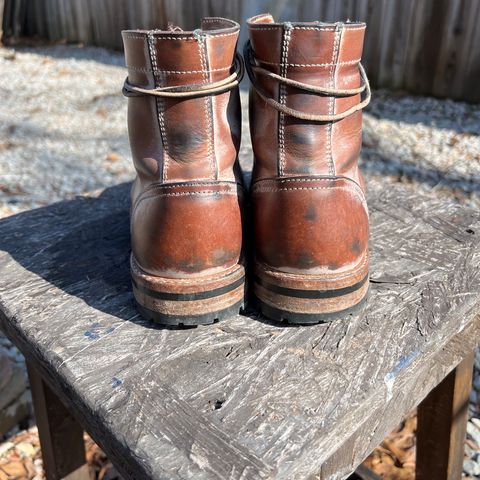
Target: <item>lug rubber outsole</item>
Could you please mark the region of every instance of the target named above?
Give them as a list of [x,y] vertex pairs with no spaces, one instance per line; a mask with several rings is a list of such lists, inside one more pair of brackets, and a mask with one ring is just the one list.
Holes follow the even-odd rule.
[[244,309],[244,302],[240,301],[234,305],[219,311],[206,313],[206,314],[183,316],[165,314],[157,311],[154,311],[144,307],[137,302],[136,303],[136,307],[142,317],[155,323],[167,326],[178,327],[194,327],[202,325],[210,325],[238,314]]
[[253,281],[253,289],[259,311],[266,317],[277,322],[286,322],[290,324],[306,325],[329,322],[344,317],[359,310],[365,302],[369,288],[368,256],[365,256],[352,271],[329,272],[318,274],[291,273],[275,270],[264,264],[256,263]]
[[243,265],[238,264],[209,276],[194,276],[178,278],[161,277],[147,273],[141,269],[132,254],[131,261],[131,273],[132,287],[137,309],[144,318],[168,326],[183,326],[208,325],[239,312],[245,301],[246,287],[245,270]]
[[348,315],[358,313],[364,306],[368,298],[369,292],[369,288],[363,298],[356,304],[340,311],[324,313],[301,313],[288,311],[274,307],[265,303],[256,296],[256,300],[260,313],[269,319],[279,323],[287,323],[293,325],[314,325],[322,323],[327,323],[347,317]]

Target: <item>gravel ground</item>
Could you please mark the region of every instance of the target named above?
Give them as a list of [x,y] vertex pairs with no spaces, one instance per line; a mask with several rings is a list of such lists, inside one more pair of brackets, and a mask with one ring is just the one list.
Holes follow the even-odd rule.
[[55,46],[14,52],[10,50],[0,50],[0,93],[2,107],[0,111],[0,215],[12,214],[30,208],[44,205],[88,191],[130,180],[133,171],[129,158],[129,149],[126,134],[126,102],[120,93],[125,73],[122,56],[100,49]]
[[376,176],[402,182],[427,193],[451,197],[463,204],[476,208],[480,208],[480,110],[479,105],[436,99],[429,97],[415,97],[400,93],[377,91],[364,119],[363,159],[362,166],[367,175]]
[[[74,196],[83,192],[105,187],[131,179],[133,175],[126,131],[126,100],[119,94],[125,74],[122,55],[103,49],[59,45],[48,47],[18,50],[0,49],[0,95],[2,108],[0,114],[0,217]],[[461,202],[476,207],[480,206],[480,111],[477,105],[382,91],[376,91],[364,120],[364,143],[362,167],[368,176],[404,182],[424,191],[451,196]],[[251,162],[248,132],[246,128],[240,157],[246,165]],[[243,105],[247,104],[246,94],[242,92]]]
[[[74,196],[85,192],[131,180],[133,176],[126,130],[126,102],[120,92],[125,73],[122,54],[98,48],[57,45],[12,50],[0,47],[0,218]],[[396,182],[432,195],[445,196],[472,207],[480,209],[480,108],[476,105],[376,90],[373,100],[364,117],[364,146],[362,156],[362,167],[367,177]],[[466,446],[465,472],[471,477],[480,478],[480,421],[474,418],[468,425],[469,441]],[[473,417],[479,417],[480,373],[480,355],[478,352],[470,408]],[[241,151],[241,161],[248,166],[251,162],[247,117],[244,113],[244,138]],[[0,340],[0,354],[8,355],[22,366],[24,358],[4,339]],[[242,92],[243,106],[247,104],[246,92]]]

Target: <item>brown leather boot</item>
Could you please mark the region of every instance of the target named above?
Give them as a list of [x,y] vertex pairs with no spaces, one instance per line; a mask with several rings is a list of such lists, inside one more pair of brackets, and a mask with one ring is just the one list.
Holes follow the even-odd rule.
[[275,23],[270,14],[264,14],[248,19],[249,38],[245,50],[245,62],[252,84],[250,95],[250,125],[254,154],[254,167],[252,189],[255,237],[255,277],[254,290],[262,312],[272,319],[294,323],[316,323],[344,315],[361,302],[368,290],[368,215],[364,192],[364,180],[358,168],[358,158],[361,146],[362,108],[368,104],[370,93],[367,80],[360,64],[365,30],[365,23]]
[[176,27],[166,31],[122,31],[128,75],[124,88],[128,101],[128,130],[133,160],[138,174],[132,188],[131,227],[132,256],[131,268],[134,296],[142,316],[163,324],[178,325],[208,324],[239,310],[244,301],[245,275],[242,259],[242,180],[237,158],[240,141],[241,123],[238,84],[243,67],[236,56],[236,46],[240,26],[235,22],[220,18],[204,18],[199,30],[187,32]]

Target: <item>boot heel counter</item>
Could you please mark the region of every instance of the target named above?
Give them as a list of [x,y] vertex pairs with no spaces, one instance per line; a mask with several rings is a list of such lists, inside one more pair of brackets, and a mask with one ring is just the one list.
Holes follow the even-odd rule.
[[369,232],[367,207],[362,189],[355,182],[343,177],[293,177],[258,181],[253,188],[254,218],[256,253],[256,261],[283,272],[319,274],[349,272],[367,257]]
[[143,193],[132,205],[131,222],[132,252],[139,266],[149,274],[175,278],[194,275],[204,275],[233,266],[240,261],[242,249],[242,238],[241,187],[233,182],[190,182],[177,184],[165,184],[153,186]]

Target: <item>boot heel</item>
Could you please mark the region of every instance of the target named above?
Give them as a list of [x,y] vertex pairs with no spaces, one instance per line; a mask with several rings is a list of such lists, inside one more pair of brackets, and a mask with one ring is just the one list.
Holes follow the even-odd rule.
[[360,309],[367,297],[369,287],[368,274],[368,264],[359,272],[347,278],[331,278],[327,280],[323,277],[311,275],[292,274],[269,270],[263,266],[257,264],[255,269],[254,292],[261,313],[272,320],[294,324],[314,324],[326,322],[343,317]]
[[153,276],[142,271],[132,255],[131,260],[131,276],[134,295],[138,310],[143,318],[165,325],[176,326],[187,326],[206,325],[239,313],[244,306],[245,290],[245,273],[243,265],[238,265],[214,276],[208,277],[182,278],[170,278]]

